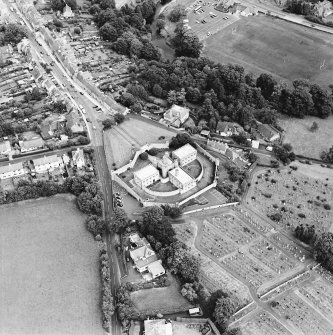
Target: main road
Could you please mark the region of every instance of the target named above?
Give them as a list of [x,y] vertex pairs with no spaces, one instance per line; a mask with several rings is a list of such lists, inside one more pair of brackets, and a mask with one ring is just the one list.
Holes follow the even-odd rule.
[[[86,123],[91,141],[91,145],[94,149],[96,160],[96,168],[105,201],[105,216],[108,221],[112,217],[113,203],[112,184],[110,172],[108,168],[103,143],[103,131],[101,122],[106,113],[114,113],[114,111],[105,109],[94,97],[90,96],[89,91],[82,86],[76,83],[60,61],[54,56],[52,51],[44,41],[39,45],[36,41],[35,33],[29,23],[16,5],[7,2],[7,7],[12,6],[17,10],[13,12],[9,11],[10,15],[14,17],[16,21],[23,20],[28,29],[28,36],[31,43],[32,54],[35,58],[37,62],[43,61],[47,64],[55,63],[52,67],[52,74],[57,82],[59,83],[60,89],[72,102],[77,107],[80,105],[84,106],[87,115],[81,113]],[[111,287],[114,298],[115,293],[120,284],[120,273],[118,261],[115,248],[115,236],[107,233],[105,237],[107,244],[110,261],[111,283]],[[111,327],[110,331],[112,335],[122,335],[121,325],[115,313],[112,317]],[[99,106],[102,113],[98,113],[94,107]],[[90,119],[90,123],[86,121],[86,115]]]

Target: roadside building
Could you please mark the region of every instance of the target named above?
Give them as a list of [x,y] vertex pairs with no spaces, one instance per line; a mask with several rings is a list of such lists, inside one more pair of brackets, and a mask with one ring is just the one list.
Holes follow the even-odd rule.
[[169,179],[171,183],[179,189],[181,193],[184,193],[190,190],[196,186],[196,181],[182,169],[180,167],[176,167],[176,168],[170,171],[169,172]]
[[18,163],[10,164],[2,166],[0,166],[0,179],[6,179],[14,177],[17,177],[25,174],[26,172],[21,162]]
[[2,142],[0,142],[0,154],[3,155],[7,155],[11,152],[11,148],[10,141],[6,140]]
[[172,106],[169,110],[165,112],[164,116],[164,120],[169,124],[175,127],[180,127],[189,117],[190,108],[183,107],[176,105],[172,105]]
[[175,157],[178,161],[180,166],[184,166],[184,165],[188,164],[196,159],[197,155],[197,151],[192,145],[188,144],[185,145],[176,150],[172,153],[174,159]]
[[151,164],[150,164],[135,172],[134,173],[134,180],[136,184],[142,188],[150,185],[159,180],[159,171]]
[[43,148],[44,146],[44,142],[42,138],[36,138],[34,139],[22,141],[19,141],[19,143],[21,150],[22,153],[32,151],[38,150]]
[[80,169],[85,166],[85,162],[84,153],[82,149],[78,148],[77,149],[77,150],[72,152],[72,158],[74,166],[75,166],[79,169]]
[[64,167],[62,158],[55,155],[51,155],[53,156],[46,156],[39,158],[33,160],[34,165],[35,167],[36,173],[43,173],[47,171],[51,171],[59,167]]

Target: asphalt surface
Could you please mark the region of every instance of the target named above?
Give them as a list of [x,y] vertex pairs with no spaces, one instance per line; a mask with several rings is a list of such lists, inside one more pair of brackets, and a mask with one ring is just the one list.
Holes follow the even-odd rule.
[[[96,163],[96,167],[105,201],[105,215],[106,219],[110,219],[113,210],[112,193],[112,184],[110,172],[107,165],[103,143],[103,131],[101,122],[105,117],[106,114],[113,111],[105,109],[94,97],[90,96],[87,90],[83,87],[75,82],[58,59],[54,57],[51,50],[44,41],[41,46],[35,41],[35,34],[29,23],[19,11],[9,13],[18,20],[23,19],[28,29],[33,56],[37,56],[37,60],[42,60],[49,65],[53,60],[52,72],[54,77],[60,86],[59,89],[63,91],[77,108],[79,104],[84,107],[86,114],[81,113],[86,123],[91,140],[91,146],[95,149]],[[120,273],[118,261],[115,248],[115,237],[107,232],[105,237],[107,244],[110,261],[111,283],[112,292],[115,297],[116,290],[120,284]],[[112,317],[112,322],[110,332],[113,335],[118,335],[122,334],[121,325],[115,313]],[[7,2],[7,7],[12,6],[18,9],[17,5]],[[99,114],[96,110],[95,106],[100,107],[101,111]],[[90,118],[91,122],[86,122],[86,117]]]

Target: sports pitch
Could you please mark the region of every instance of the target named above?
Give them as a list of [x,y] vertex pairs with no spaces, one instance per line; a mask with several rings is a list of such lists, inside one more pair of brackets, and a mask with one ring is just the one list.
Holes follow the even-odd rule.
[[241,65],[248,71],[258,74],[264,72],[271,73],[281,80],[292,80],[303,78],[327,86],[333,82],[333,34],[325,33],[264,15],[260,15],[252,17],[242,17],[241,19],[206,39],[203,55],[222,63],[236,63]]

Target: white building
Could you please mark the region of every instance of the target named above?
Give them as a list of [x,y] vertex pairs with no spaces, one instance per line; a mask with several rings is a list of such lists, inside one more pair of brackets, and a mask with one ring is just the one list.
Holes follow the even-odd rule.
[[79,169],[85,166],[85,164],[84,153],[82,149],[78,148],[77,149],[77,150],[72,152],[72,154],[73,164]]
[[6,140],[7,141],[0,142],[0,154],[5,155],[9,154],[11,150],[11,148],[10,141]]
[[75,15],[72,10],[71,7],[66,4],[63,10],[63,17],[66,18],[71,18],[75,16]]
[[46,156],[33,160],[36,172],[39,173],[43,173],[47,171],[51,171],[59,167],[63,167],[64,165],[61,157],[55,156],[57,155],[54,155],[50,156]]
[[169,178],[170,182],[174,185],[179,189],[180,189],[180,193],[184,193],[190,190],[196,186],[196,181],[182,169],[180,167],[176,167],[176,168],[170,171],[169,172]]
[[25,174],[26,172],[26,171],[23,167],[22,162],[19,162],[19,163],[4,165],[6,166],[0,166],[0,179],[5,179],[20,176]]
[[188,164],[196,159],[197,155],[197,151],[194,147],[189,144],[187,144],[178,149],[173,152],[173,157],[177,159],[179,161],[179,165],[182,166]]
[[178,127],[182,124],[189,118],[189,114],[190,110],[189,108],[183,107],[176,105],[172,105],[172,106],[164,115],[164,120],[168,122],[169,124],[173,126]]
[[136,184],[142,188],[150,185],[158,180],[159,180],[159,171],[151,164],[150,164],[135,172],[134,173],[134,180]]

